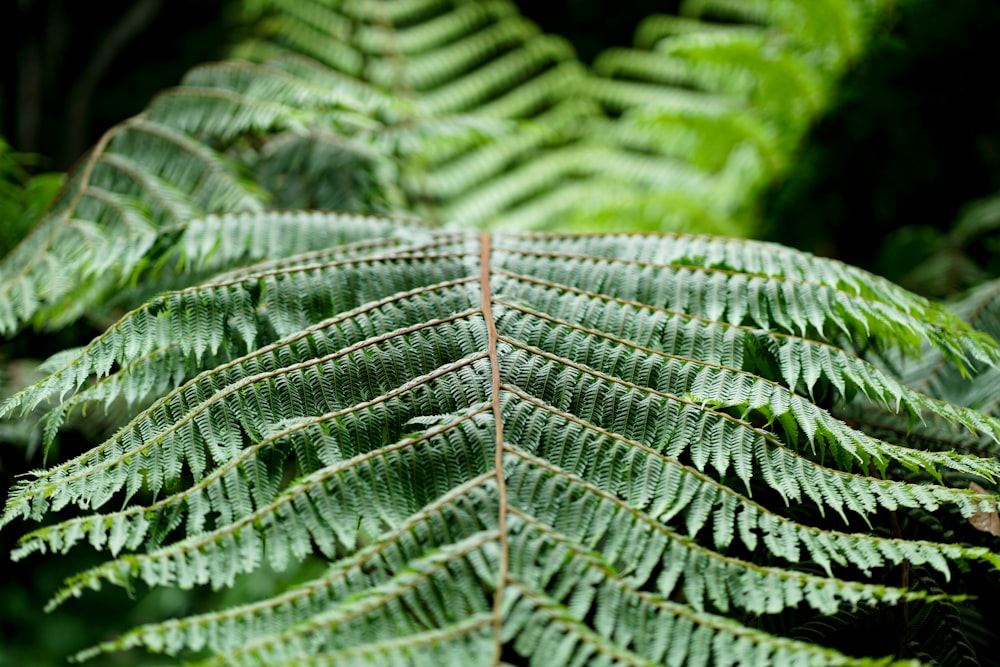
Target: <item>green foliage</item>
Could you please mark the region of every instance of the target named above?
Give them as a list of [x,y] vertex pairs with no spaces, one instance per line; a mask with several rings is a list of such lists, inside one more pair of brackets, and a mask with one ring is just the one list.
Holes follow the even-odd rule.
[[14,153],[4,140],[0,137],[0,256],[5,255],[27,234],[43,213],[46,207],[62,184],[62,176],[58,174],[43,174],[32,176],[27,170],[33,161],[31,156]]
[[[1000,131],[995,114],[1000,102],[996,88],[985,84],[980,72],[993,58],[990,36],[1000,30],[1000,5],[972,0],[954,0],[945,7],[934,0],[905,0],[899,3],[891,26],[866,40],[864,62],[852,69],[795,160],[795,167],[764,201],[765,234],[773,240],[862,266],[918,291],[934,295],[949,294],[966,275],[967,266],[958,266],[950,273],[928,266],[944,283],[928,281],[912,268],[934,248],[934,239],[970,200],[985,197],[1000,188]],[[904,227],[919,228],[901,235],[899,253],[882,254],[883,239]],[[975,252],[972,256],[978,264],[985,253]]]
[[[321,258],[249,269],[164,295],[133,311],[92,344],[49,361],[50,377],[7,402],[7,413],[69,392],[51,418],[56,427],[67,409],[121,398],[144,406],[131,422],[90,452],[44,471],[12,490],[3,520],[40,517],[71,504],[97,510],[111,501],[125,509],[88,514],[36,530],[23,538],[15,558],[40,550],[66,553],[81,541],[118,557],[68,580],[52,604],[105,584],[222,588],[265,563],[280,570],[317,549],[332,562],[329,573],[270,601],[136,630],[103,649],[136,646],[169,653],[204,648],[241,664],[296,662],[310,654],[327,663],[357,655],[389,657],[404,650],[424,661],[490,660],[498,635],[518,654],[598,661],[600,655],[669,662],[666,644],[649,643],[631,628],[640,620],[690,634],[690,649],[724,657],[739,646],[763,665],[784,654],[803,664],[850,664],[842,655],[745,629],[738,620],[801,606],[830,613],[841,603],[891,602],[921,595],[847,576],[907,563],[950,573],[949,561],[983,560],[1000,565],[989,550],[816,527],[785,516],[784,503],[807,503],[841,517],[843,528],[884,508],[972,515],[981,499],[966,489],[885,479],[868,471],[898,466],[939,476],[949,471],[993,480],[1000,472],[995,460],[890,445],[838,421],[804,396],[821,384],[870,397],[870,406],[928,411],[994,437],[1000,424],[974,412],[928,401],[862,360],[843,332],[869,331],[868,343],[888,352],[926,338],[955,360],[970,355],[995,362],[998,350],[932,305],[862,272],[766,244],[687,237],[470,236],[342,215],[240,215],[240,231],[302,223],[326,229]],[[772,502],[753,501],[750,488],[762,480],[773,490]],[[220,247],[236,245],[235,226],[218,224]],[[374,245],[352,244],[360,230]]]
[[[759,190],[784,172],[808,124],[827,104],[830,88],[878,21],[880,3],[858,0],[689,3],[685,17],[652,17],[639,28],[636,49],[609,52],[587,72],[562,40],[541,34],[504,2],[248,2],[262,32],[238,51],[257,62],[207,64],[100,140],[31,235],[0,267],[0,328],[59,327],[82,318],[114,322],[89,344],[50,357],[41,380],[7,399],[0,414],[25,419],[43,410],[42,439],[51,447],[67,423],[104,409],[129,415],[101,442],[13,485],[0,522],[43,521],[19,541],[13,557],[70,556],[85,548],[107,558],[66,579],[49,608],[96,589],[213,590],[243,585],[248,576],[320,560],[323,571],[255,601],[149,622],[79,654],[80,658],[138,647],[201,665],[462,664],[876,665],[890,662],[834,643],[822,628],[847,627],[854,618],[912,608],[936,642],[935,609],[954,616],[971,582],[995,579],[1000,557],[981,534],[956,536],[970,518],[995,515],[997,497],[968,487],[995,483],[1000,420],[958,392],[997,372],[1000,350],[983,326],[861,270],[771,244],[677,233],[572,235],[523,231],[563,226],[752,229]],[[910,654],[933,658],[934,648],[915,636]],[[942,528],[925,538],[920,523]]]
[[[614,231],[627,219],[629,228],[750,234],[755,228],[760,189],[784,173],[810,121],[823,109],[835,80],[856,55],[889,1],[691,3],[687,15],[725,18],[726,24],[653,16],[638,29],[636,49],[609,51],[588,72],[562,39],[540,33],[505,1],[368,3],[312,1],[293,3],[248,2],[258,14],[259,36],[235,52],[260,63],[232,62],[196,67],[178,88],[160,94],[147,111],[109,131],[96,145],[33,235],[0,269],[0,331],[12,332],[25,322],[56,328],[100,307],[142,264],[160,234],[206,214],[268,207],[338,209],[416,215],[433,221],[516,230],[565,228]],[[52,280],[54,264],[71,280]]]

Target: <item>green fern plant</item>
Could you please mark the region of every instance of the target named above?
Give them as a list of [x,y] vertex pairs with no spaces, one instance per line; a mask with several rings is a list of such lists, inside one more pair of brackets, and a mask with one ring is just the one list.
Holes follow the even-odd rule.
[[[854,615],[904,608],[953,610],[975,576],[994,581],[1000,557],[984,539],[959,540],[953,527],[996,512],[996,497],[968,487],[995,482],[1000,420],[940,392],[914,389],[902,360],[922,353],[961,374],[999,365],[1000,347],[944,308],[862,271],[771,244],[676,233],[579,235],[517,231],[582,219],[602,228],[624,219],[686,225],[752,221],[755,191],[780,174],[831,85],[879,17],[877,3],[846,0],[691,4],[688,12],[753,21],[753,28],[656,17],[639,29],[638,51],[609,53],[590,74],[559,39],[542,36],[504,2],[250,2],[265,35],[240,51],[257,61],[207,65],[101,139],[32,234],[0,267],[0,328],[109,321],[105,334],[47,360],[44,379],[7,399],[0,413],[25,419],[41,413],[43,441],[52,446],[66,422],[99,407],[128,411],[124,423],[97,447],[31,475],[10,490],[0,525],[56,517],[22,537],[14,558],[91,547],[111,559],[68,580],[49,607],[103,586],[221,589],[262,570],[287,570],[312,556],[326,571],[270,598],[135,628],[78,656],[139,647],[206,665],[399,664],[872,665],[886,661],[832,649],[817,626],[840,627]],[[976,447],[926,446],[930,431]],[[935,536],[917,535],[917,520],[943,527]],[[910,570],[928,584],[907,586]]]
[[[562,38],[541,34],[507,2],[341,2],[310,0],[293,3],[253,2],[261,37],[244,44],[235,54],[258,61],[209,64],[191,71],[180,87],[160,94],[145,112],[109,131],[95,146],[37,230],[0,269],[0,331],[11,332],[26,321],[55,328],[103,306],[156,246],[158,237],[207,214],[243,210],[314,208],[414,215],[436,222],[520,230],[564,228],[615,231],[628,219],[628,228],[749,234],[755,227],[757,192],[783,173],[810,120],[822,109],[831,87],[880,18],[889,1],[690,3],[686,13],[755,22],[741,27],[653,16],[638,29],[637,50],[610,52],[588,73]],[[53,265],[72,280],[53,279]]]
[[6,255],[28,232],[42,214],[46,205],[59,189],[62,179],[61,175],[52,173],[30,175],[27,168],[35,165],[38,161],[37,156],[13,153],[6,142],[0,139],[0,221],[4,222],[0,228],[0,254]]

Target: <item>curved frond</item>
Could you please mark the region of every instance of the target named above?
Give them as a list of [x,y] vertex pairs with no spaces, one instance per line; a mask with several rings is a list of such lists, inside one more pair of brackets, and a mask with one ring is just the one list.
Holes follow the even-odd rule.
[[564,225],[596,230],[612,228],[685,229],[746,234],[754,228],[756,193],[782,175],[810,123],[826,108],[833,84],[875,26],[883,3],[854,0],[757,2],[744,6],[727,2],[689,3],[688,13],[725,18],[725,25],[689,18],[652,17],[639,29],[636,49],[608,51],[588,73],[564,39],[542,33],[504,0],[477,2],[348,3],[308,0],[294,3],[255,2],[257,36],[235,52],[258,62],[220,62],[192,69],[180,86],[159,95],[145,112],[109,131],[85,160],[35,232],[0,267],[0,331],[12,331],[29,322],[54,326],[72,322],[127,283],[137,268],[163,260],[156,240],[164,229],[212,214],[273,206],[406,213],[445,223],[523,231]]

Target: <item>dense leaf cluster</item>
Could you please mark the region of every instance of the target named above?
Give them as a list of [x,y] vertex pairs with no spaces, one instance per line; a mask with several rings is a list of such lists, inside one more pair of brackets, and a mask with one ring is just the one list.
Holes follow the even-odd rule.
[[[1000,421],[961,391],[987,393],[997,365],[1000,350],[979,324],[858,269],[770,244],[676,233],[575,235],[526,231],[560,226],[750,229],[758,190],[780,174],[841,69],[857,55],[882,3],[863,0],[689,3],[687,17],[652,17],[639,28],[636,48],[606,53],[588,72],[560,39],[542,35],[506,2],[251,2],[263,34],[239,51],[252,60],[206,65],[103,138],[75,173],[32,235],[0,265],[0,330],[107,319],[105,334],[47,360],[44,379],[7,399],[0,413],[27,419],[41,413],[47,446],[68,422],[101,407],[127,411],[126,421],[95,448],[35,473],[11,489],[0,524],[58,516],[22,537],[15,558],[88,546],[112,558],[69,579],[50,606],[106,585],[221,589],[265,568],[282,571],[319,557],[326,571],[266,600],[142,626],[80,655],[138,647],[212,664],[475,664],[864,665],[882,662],[836,650],[817,627],[900,606],[953,612],[967,582],[1000,566],[1000,558],[980,536],[958,540],[955,527],[996,511],[995,498],[968,486],[995,481]],[[973,295],[966,311],[993,312]]]

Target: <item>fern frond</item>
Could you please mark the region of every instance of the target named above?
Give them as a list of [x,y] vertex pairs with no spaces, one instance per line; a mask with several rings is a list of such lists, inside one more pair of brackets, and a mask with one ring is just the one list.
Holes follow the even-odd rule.
[[[707,165],[720,190],[711,200],[716,212],[753,226],[754,212],[746,208],[763,186],[782,175],[806,128],[829,103],[830,90],[844,68],[855,58],[889,3],[860,1],[804,2],[737,2],[709,0],[683,3],[685,16],[725,20],[724,25],[707,20],[661,16],[647,17],[636,32],[636,49],[613,49],[601,54],[594,66],[599,77],[587,84],[600,101],[623,115],[619,124],[627,128],[637,123],[649,138],[643,141],[662,145],[678,158]],[[636,205],[637,216],[649,216]],[[744,138],[750,126],[753,138]],[[696,221],[704,216],[696,213],[691,216]],[[649,117],[660,117],[652,126]]]
[[[998,393],[1000,389],[1000,376],[991,365],[979,363],[964,373],[952,366],[941,352],[926,345],[919,358],[889,357],[887,364],[898,369],[901,381],[916,391],[933,397],[949,410],[959,407],[992,418],[998,415]],[[882,438],[909,446],[911,442],[928,449],[974,453],[979,456],[996,457],[997,445],[996,440],[984,436],[981,429],[975,428],[963,434],[949,427],[949,421],[941,411],[927,411],[921,423],[910,423],[897,414],[866,411],[864,403],[852,402],[837,411],[842,418],[850,420]],[[980,334],[995,336],[1000,334],[998,311],[998,283],[990,281],[970,291],[959,299],[947,305]],[[955,483],[964,485],[969,481],[958,478]]]
[[[903,380],[919,390],[951,402],[970,406],[988,414],[998,414],[997,388],[1000,377],[993,369],[985,365],[978,369],[974,381],[970,383],[960,374],[951,369],[939,352],[929,351],[917,362],[909,362],[903,369]],[[995,337],[1000,331],[1000,281],[988,281],[970,291],[951,305],[954,312],[978,332]]]
[[885,6],[878,0],[855,0],[851,2],[840,2],[825,0],[818,2],[806,2],[802,0],[775,3],[764,0],[752,0],[745,2],[730,0],[686,0],[683,10],[686,15],[697,16],[709,15],[730,20],[740,20],[758,24],[772,25],[795,37],[797,48],[807,50],[827,61],[832,66],[842,65],[862,48],[863,42],[860,38],[864,30],[880,18],[879,13]]
[[[694,221],[743,232],[753,227],[756,193],[787,171],[790,157],[884,12],[885,0],[708,0],[685,3],[685,18],[653,17],[639,27],[636,49],[609,51],[589,73],[563,39],[542,34],[507,2],[250,0],[260,22],[240,53],[255,62],[206,64],[105,136],[75,172],[34,234],[0,266],[0,331],[126,312],[102,335],[45,363],[45,378],[4,401],[0,416],[26,415],[45,406],[44,439],[50,443],[72,415],[125,405],[132,417],[92,450],[29,476],[11,489],[0,525],[76,510],[23,536],[13,556],[70,552],[85,543],[112,558],[66,580],[49,607],[104,585],[219,589],[266,568],[280,572],[311,556],[330,563],[325,574],[267,599],[139,627],[78,657],[135,647],[220,664],[499,664],[509,659],[566,664],[886,665],[792,638],[781,620],[940,598],[894,585],[897,568],[920,567],[936,577],[1000,567],[996,550],[908,519],[944,526],[997,510],[997,496],[965,487],[1000,479],[1000,421],[991,413],[1000,349],[993,340],[995,286],[968,297],[959,315],[860,270],[769,244],[677,234],[576,236],[514,232],[584,222],[592,229],[687,227]],[[340,208],[355,212],[279,211],[267,207]],[[506,226],[507,233],[470,235],[475,227]],[[889,535],[879,514],[904,518]],[[447,223],[437,229],[395,213]]]
[[[556,235],[526,238],[526,245],[513,250],[503,268],[511,271],[524,266],[522,273],[583,289],[571,275],[591,263],[616,265],[623,275],[610,284],[606,294],[615,298],[614,285],[637,283],[629,299],[655,305],[669,304],[672,310],[700,317],[797,334],[816,332],[821,338],[832,336],[831,327],[877,346],[883,332],[912,355],[926,339],[960,369],[972,359],[995,364],[997,355],[986,336],[960,324],[960,331],[945,333],[939,323],[951,319],[944,307],[908,293],[866,272],[833,261],[818,267],[809,255],[767,244],[736,240],[714,242],[705,237],[679,236],[669,245],[645,244],[641,237],[624,237],[622,242],[608,242],[598,237]],[[756,301],[745,296],[769,294],[766,310],[752,304]],[[676,281],[687,283],[682,290]]]
[[[717,231],[744,233],[752,227],[754,193],[783,173],[808,124],[824,108],[830,86],[872,28],[880,3],[838,0],[813,8],[791,0],[736,9],[725,3],[708,4],[708,10],[772,27],[722,27],[703,22],[656,19],[639,33],[641,43],[655,41],[652,50],[610,52],[589,75],[563,39],[542,34],[504,1],[344,5],[310,0],[289,7],[282,3],[261,3],[263,38],[238,52],[264,61],[218,63],[195,68],[178,87],[156,97],[146,112],[108,132],[70,182],[39,228],[0,268],[0,330],[10,332],[29,322],[58,326],[75,320],[126,284],[138,266],[161,261],[155,241],[161,230],[213,213],[261,209],[264,205],[411,213],[437,221],[530,230],[585,219],[592,229],[620,228],[625,215],[639,228],[690,227],[695,221]],[[56,266],[65,279],[48,279]]]
[[[294,9],[273,2],[259,8],[272,17],[264,30],[272,45],[254,42],[240,53],[266,58],[283,49],[313,57],[341,73],[413,101],[417,117],[457,113],[530,119],[548,138],[545,144],[520,139],[468,144],[445,162],[429,160],[424,146],[403,155],[414,183],[407,187],[418,212],[436,218],[511,229],[550,226],[553,219],[595,221],[594,214],[611,216],[617,202],[632,200],[633,224],[657,228],[666,223],[687,227],[692,222],[745,216],[746,197],[781,174],[810,122],[827,104],[828,90],[874,26],[882,5],[845,0],[810,8],[794,1],[735,9],[723,3],[687,7],[688,13],[708,12],[730,21],[730,25],[667,17],[651,17],[636,36],[643,50],[614,50],[600,57],[595,67],[597,77],[584,75],[563,41],[541,35],[506,3],[415,3],[407,8],[364,5],[349,8],[322,2],[299,3]],[[690,197],[671,219],[652,213],[665,183],[681,193],[693,179],[711,184],[712,196]],[[481,172],[462,172],[463,187],[436,188],[439,178],[426,164],[448,167],[476,163]],[[640,164],[652,154],[662,159],[616,178],[582,171],[576,165]],[[591,131],[585,132],[555,121],[554,111],[566,107],[580,110]],[[635,137],[643,127],[645,150],[614,137],[622,132]],[[658,174],[656,188],[636,179],[636,174]],[[336,47],[321,38],[323,29],[335,36]],[[497,198],[498,180],[505,181],[503,198]],[[602,107],[624,117],[610,121]],[[733,18],[756,25],[731,25]],[[740,229],[719,222],[715,229]],[[620,226],[621,214],[607,226]]]
[[262,635],[289,628],[323,611],[330,597],[345,598],[364,591],[367,586],[388,581],[399,564],[432,552],[441,546],[458,541],[464,534],[478,540],[493,528],[495,513],[489,511],[496,505],[482,485],[485,476],[479,476],[459,485],[445,493],[377,542],[361,549],[354,555],[335,564],[322,577],[304,583],[278,597],[243,606],[193,617],[176,619],[134,630],[115,642],[104,645],[103,650],[115,650],[141,646],[175,655],[186,648],[200,650],[206,645],[216,652],[231,650]]
[[[84,541],[116,558],[68,579],[50,606],[106,584],[222,588],[263,566],[281,570],[317,551],[333,563],[328,574],[267,601],[143,627],[82,655],[136,646],[171,654],[209,648],[214,663],[259,664],[420,651],[440,640],[440,651],[512,651],[551,657],[556,646],[586,662],[600,655],[656,662],[667,648],[634,633],[637,622],[689,628],[685,650],[731,650],[806,664],[861,664],[826,649],[747,629],[740,618],[801,608],[831,614],[845,605],[893,604],[923,595],[867,578],[904,562],[950,576],[956,564],[977,560],[1000,568],[1000,556],[983,547],[877,535],[854,529],[880,511],[995,512],[994,499],[966,489],[882,478],[890,463],[939,478],[942,468],[993,479],[1000,476],[994,460],[886,443],[842,422],[796,390],[826,382],[845,396],[917,417],[931,415],[997,437],[992,418],[925,397],[845,348],[846,334],[865,331],[876,349],[912,353],[920,336],[957,361],[997,359],[995,343],[972,335],[942,308],[841,264],[764,244],[681,236],[475,236],[347,215],[260,214],[216,217],[217,224],[180,227],[171,250],[202,269],[235,266],[253,256],[308,250],[153,299],[86,347],[49,362],[52,375],[8,401],[7,413],[57,398],[49,431],[73,408],[144,396],[149,406],[100,446],[17,485],[2,519],[39,518],[72,504],[91,512],[24,535],[15,557],[42,551],[66,553]],[[298,221],[315,227],[324,251],[290,234],[273,248],[255,246],[271,229]],[[841,529],[800,522],[792,509],[804,502],[841,519]],[[795,306],[818,295],[826,305],[806,311]],[[546,639],[524,625],[545,622]],[[99,511],[114,498],[124,509]]]

